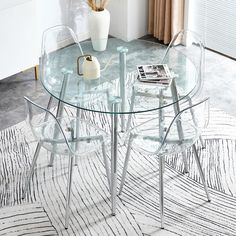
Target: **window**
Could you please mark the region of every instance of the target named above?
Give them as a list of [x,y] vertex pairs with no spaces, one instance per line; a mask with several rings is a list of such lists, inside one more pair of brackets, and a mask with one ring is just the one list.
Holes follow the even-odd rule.
[[185,27],[198,33],[204,37],[205,41],[206,47],[224,54],[234,58],[236,58],[236,0],[228,0],[224,1],[220,0],[186,0],[185,23],[186,21]]

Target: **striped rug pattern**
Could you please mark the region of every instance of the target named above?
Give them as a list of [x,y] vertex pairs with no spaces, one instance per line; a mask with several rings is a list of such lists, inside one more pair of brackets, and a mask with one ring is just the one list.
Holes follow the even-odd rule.
[[[38,202],[43,208],[35,208],[35,215],[39,209],[44,209],[48,217],[48,224],[45,223],[45,230],[51,223],[58,235],[126,235],[130,236],[141,235],[158,235],[160,232],[159,225],[158,172],[158,160],[154,157],[148,157],[132,149],[126,184],[122,195],[118,197],[116,217],[111,217],[111,205],[102,157],[99,151],[89,155],[80,156],[78,167],[74,168],[72,188],[72,205],[69,230],[63,230],[67,176],[67,167],[68,159],[64,156],[57,156],[53,168],[47,166],[50,154],[42,149],[40,153],[38,164],[31,183],[31,188],[26,200],[21,200],[22,192],[25,178],[29,170],[36,144],[27,125],[23,122],[15,126],[0,132],[0,205],[3,212],[10,206],[14,209],[22,204],[31,205]],[[211,121],[208,128],[204,133],[203,137],[206,143],[206,149],[202,149],[198,146],[204,170],[206,174],[212,200],[211,204],[207,203],[203,188],[199,181],[199,176],[190,149],[187,153],[189,158],[190,172],[187,176],[182,174],[182,159],[178,155],[168,158],[164,178],[166,231],[178,235],[236,235],[236,151],[236,118],[230,116],[219,110],[211,109]],[[110,124],[110,117],[105,115],[93,114],[93,121],[105,129],[109,130]],[[119,170],[118,181],[119,184],[126,148],[121,141],[118,152],[119,158],[118,166]],[[27,222],[27,218],[24,213],[20,219]],[[33,235],[40,235],[36,228]],[[107,146],[107,155],[110,156],[110,150]],[[71,109],[67,109],[66,113],[71,114]],[[0,210],[0,219],[3,214]],[[84,114],[85,118],[89,114]]]
[[0,234],[1,236],[5,235],[10,236],[22,235],[43,236],[54,236],[58,235],[55,229],[52,225],[44,209],[41,205],[37,204],[23,204],[12,207],[8,207],[0,208]]

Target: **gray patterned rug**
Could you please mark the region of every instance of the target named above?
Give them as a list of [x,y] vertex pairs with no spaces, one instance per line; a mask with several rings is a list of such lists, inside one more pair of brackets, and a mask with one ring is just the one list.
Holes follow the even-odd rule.
[[54,236],[58,235],[58,234],[53,226],[44,209],[41,205],[37,204],[23,204],[10,207],[6,207],[0,208],[0,234],[1,236],[5,235],[10,236],[22,235],[41,236]]
[[[122,195],[118,197],[117,212],[115,217],[111,217],[110,200],[105,172],[100,152],[81,157],[73,175],[72,194],[72,210],[69,229],[65,231],[63,226],[64,220],[65,200],[67,177],[67,157],[59,156],[55,159],[54,168],[48,168],[49,154],[46,150],[41,150],[37,167],[31,183],[30,193],[25,201],[21,200],[25,177],[28,172],[36,144],[28,127],[25,122],[0,132],[0,219],[4,218],[4,224],[0,224],[0,235],[98,235],[127,235],[131,236],[140,235],[210,235],[214,236],[223,235],[236,235],[236,118],[229,116],[220,110],[212,109],[209,127],[204,133],[203,137],[206,143],[206,149],[199,149],[201,159],[208,182],[212,199],[212,203],[207,203],[204,191],[199,179],[195,164],[192,158],[192,150],[188,151],[190,170],[188,175],[181,174],[182,167],[182,159],[176,155],[167,159],[167,166],[164,177],[165,203],[165,213],[166,227],[164,232],[159,229],[158,168],[158,163],[156,159],[147,157],[135,151],[131,151],[131,161],[129,166],[126,184]],[[94,121],[99,122],[99,126],[109,129],[109,117],[94,114]],[[119,145],[119,181],[126,149],[125,146]],[[39,207],[30,207],[34,215],[39,209],[42,214],[42,220],[36,217],[28,218],[26,205]],[[27,226],[27,233],[19,233],[21,228],[25,225],[36,224],[37,220],[45,222],[40,228]],[[15,209],[16,214],[12,214],[9,218],[3,216],[10,210]],[[52,231],[48,234],[43,234],[42,230],[45,226]],[[19,208],[23,210],[23,214],[17,214]],[[1,233],[8,231],[12,234]]]

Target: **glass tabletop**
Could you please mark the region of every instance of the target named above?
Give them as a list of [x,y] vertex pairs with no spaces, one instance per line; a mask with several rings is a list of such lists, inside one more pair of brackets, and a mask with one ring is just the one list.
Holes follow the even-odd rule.
[[[103,113],[111,113],[124,114],[145,112],[163,108],[159,104],[157,95],[161,93],[167,97],[171,97],[171,86],[165,87],[154,84],[143,83],[138,81],[137,65],[161,64],[163,56],[166,50],[166,46],[156,43],[143,40],[136,40],[129,42],[125,42],[115,38],[109,38],[107,44],[106,50],[101,52],[94,51],[90,40],[86,41],[80,43],[82,49],[84,54],[89,54],[97,58],[100,65],[100,77],[97,79],[86,79],[78,74],[77,58],[81,55],[81,51],[78,45],[74,44],[54,50],[47,55],[41,58],[41,80],[44,87],[50,95],[65,103],[80,109]],[[177,91],[180,99],[182,99],[190,94],[195,88],[197,81],[197,69],[191,61],[182,53],[175,51],[164,61],[175,76],[175,82]],[[130,111],[130,104],[134,90],[141,94],[151,94],[154,96],[143,96],[142,99],[135,99],[133,108]],[[119,109],[114,112],[111,108],[112,103],[120,103]],[[174,103],[172,99],[166,99],[164,106],[168,106]]]

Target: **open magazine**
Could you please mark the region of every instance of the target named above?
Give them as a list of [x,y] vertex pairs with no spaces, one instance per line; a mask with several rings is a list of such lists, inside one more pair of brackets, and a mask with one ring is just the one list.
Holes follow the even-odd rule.
[[155,65],[139,65],[137,66],[138,74],[139,74],[138,78],[140,82],[153,83],[165,86],[169,86],[172,80],[172,76],[167,64],[157,64]]

